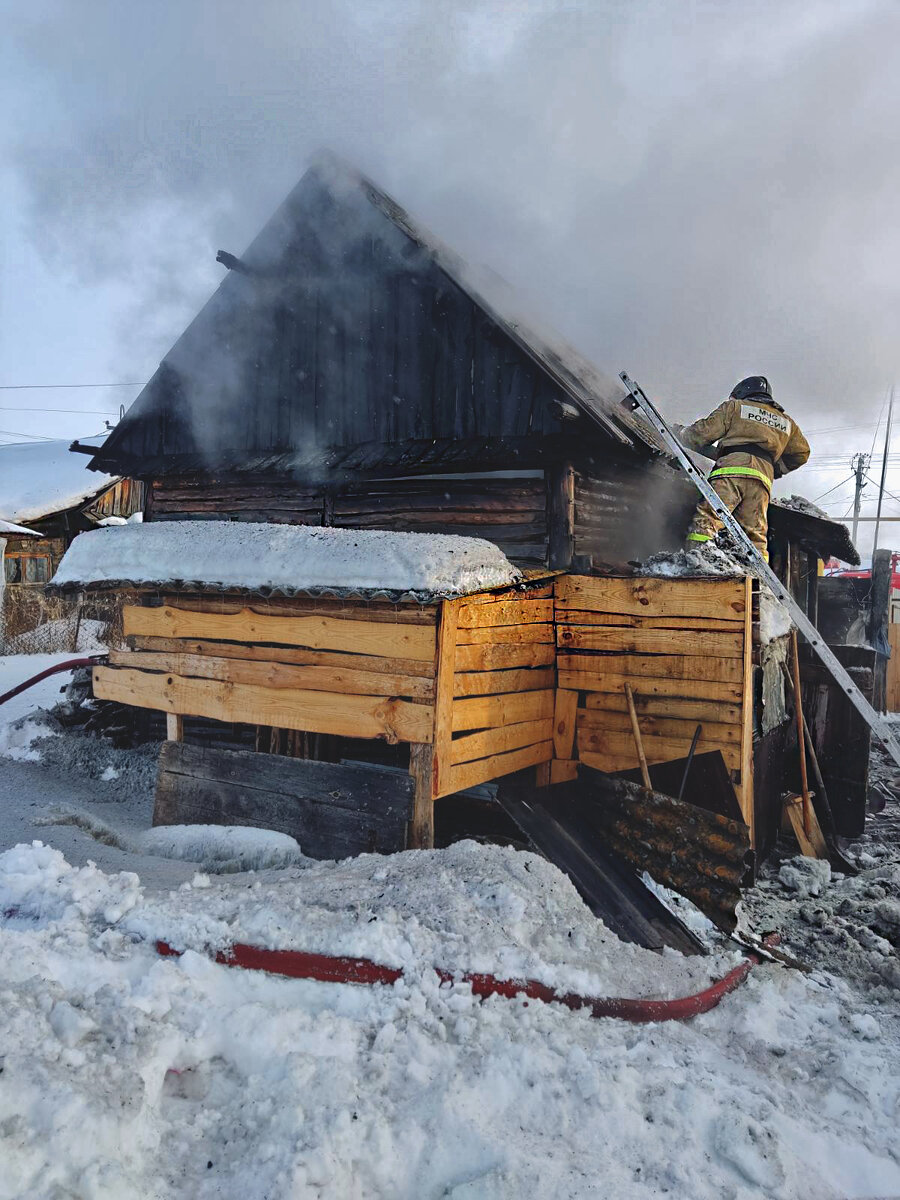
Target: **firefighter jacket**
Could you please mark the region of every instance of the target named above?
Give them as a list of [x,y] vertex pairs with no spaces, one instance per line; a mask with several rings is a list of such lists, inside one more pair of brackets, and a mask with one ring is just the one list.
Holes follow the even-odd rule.
[[725,476],[757,477],[770,489],[773,479],[803,466],[809,458],[810,448],[798,425],[772,400],[759,397],[742,400],[729,399],[720,404],[707,418],[696,421],[682,431],[681,439],[686,446],[716,459],[716,465],[709,478]]

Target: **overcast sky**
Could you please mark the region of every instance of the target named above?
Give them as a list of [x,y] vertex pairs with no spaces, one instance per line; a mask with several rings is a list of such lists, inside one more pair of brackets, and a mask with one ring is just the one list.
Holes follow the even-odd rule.
[[[791,478],[789,488],[814,498],[848,477],[851,453],[870,449],[887,390],[898,372],[900,224],[900,71],[900,3],[739,0],[577,0],[0,0],[0,213],[0,384],[143,382],[221,277],[216,249],[241,253],[320,147],[328,146],[357,164],[463,255],[495,269],[522,294],[522,308],[557,328],[610,373],[626,368],[680,420],[708,411],[746,373],[769,374],[777,397],[811,434],[817,465]],[[26,433],[70,437],[95,432],[137,388],[0,391],[0,442]],[[822,501],[838,517],[848,511],[853,491],[847,483]],[[38,412],[36,407],[90,410],[96,415]],[[888,485],[900,495],[900,453]],[[900,523],[881,542],[900,546]]]

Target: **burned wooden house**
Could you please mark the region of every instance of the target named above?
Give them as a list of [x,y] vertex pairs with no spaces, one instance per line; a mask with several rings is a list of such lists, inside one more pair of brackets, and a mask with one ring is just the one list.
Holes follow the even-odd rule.
[[[153,572],[113,529],[89,536],[105,548],[72,560],[57,580],[60,589],[116,589],[123,598],[123,641],[95,674],[95,694],[170,715],[162,800],[181,785],[224,819],[252,816],[251,767],[189,747],[191,718],[212,719],[252,733],[255,750],[279,750],[277,790],[296,799],[294,833],[309,846],[313,819],[285,772],[284,754],[410,767],[409,837],[394,833],[390,846],[363,821],[354,849],[432,844],[434,802],[449,807],[463,790],[528,769],[546,786],[571,784],[582,766],[609,776],[638,765],[625,684],[630,683],[650,767],[685,759],[700,724],[699,750],[720,762],[728,795],[708,821],[725,822],[736,862],[750,845],[764,850],[777,830],[790,733],[780,651],[760,635],[760,598],[750,577],[652,579],[635,573],[634,562],[680,546],[697,495],[668,459],[652,431],[622,405],[623,389],[570,349],[508,315],[493,280],[486,285],[371,183],[329,158],[314,165],[241,258],[219,253],[229,272],[89,466],[139,479],[146,487],[144,536],[183,527],[181,568]],[[436,587],[345,577],[339,562],[353,532],[480,539],[480,556],[501,553],[508,572],[491,584]],[[843,525],[772,505],[772,561],[813,616],[820,559],[857,559]],[[295,568],[274,581],[230,570],[234,522],[315,527],[332,537],[335,570],[311,577],[298,543]],[[607,834],[621,850],[653,844],[626,812]],[[851,719],[826,687],[819,704],[818,736]],[[857,821],[862,779],[845,786],[847,823]],[[716,789],[698,785],[690,796],[702,814]],[[341,801],[345,808],[366,808],[364,787]],[[220,544],[218,566],[200,546]]]
[[[70,600],[47,594],[46,587],[73,538],[109,519],[123,520],[143,510],[143,486],[135,481],[86,471],[84,459],[69,453],[68,442],[49,440],[0,446],[0,555],[3,585],[0,594],[0,647],[7,650],[38,649],[47,651],[73,649],[69,641],[77,620]],[[92,454],[102,443],[102,438],[93,440]],[[34,636],[37,630],[44,630],[45,637]]]

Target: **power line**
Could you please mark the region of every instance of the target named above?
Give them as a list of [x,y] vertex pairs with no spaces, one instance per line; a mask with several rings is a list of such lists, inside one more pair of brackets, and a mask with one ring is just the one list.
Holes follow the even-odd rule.
[[21,432],[0,430],[0,435],[16,438],[31,438],[37,440],[42,440],[53,441],[58,439],[45,437],[44,435],[35,435]]
[[90,415],[117,416],[119,412],[108,410],[81,410],[61,408],[30,407],[0,406],[1,411],[68,413],[80,415]]
[[855,478],[855,473],[854,473],[828,490],[812,501],[812,503],[816,503],[841,487],[848,483]]
[[107,382],[105,383],[87,383],[43,384],[0,385],[0,390],[29,390],[34,389],[41,390],[124,387],[144,387],[142,382]]

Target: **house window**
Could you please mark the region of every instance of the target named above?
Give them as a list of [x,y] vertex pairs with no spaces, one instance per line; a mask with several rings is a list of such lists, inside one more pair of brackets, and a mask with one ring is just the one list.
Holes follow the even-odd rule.
[[15,554],[4,556],[4,573],[6,583],[21,583],[36,584],[48,582],[51,576],[51,561],[48,555],[21,555]]

